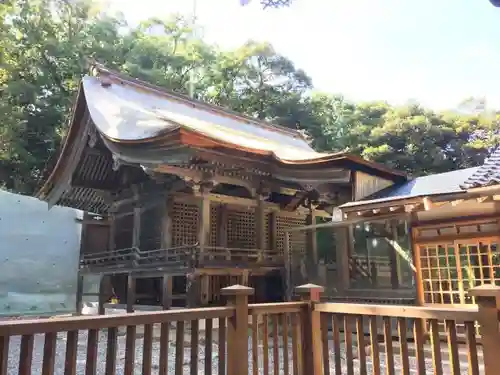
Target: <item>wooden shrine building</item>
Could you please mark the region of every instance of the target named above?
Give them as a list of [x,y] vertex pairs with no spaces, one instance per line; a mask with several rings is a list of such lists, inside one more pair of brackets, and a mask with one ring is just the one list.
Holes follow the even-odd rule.
[[[338,297],[338,290],[341,296],[362,297],[367,299],[374,295],[386,298],[403,297],[409,299],[416,291],[415,302],[420,305],[431,304],[448,304],[461,305],[475,302],[466,292],[474,286],[500,283],[500,254],[498,246],[500,241],[500,150],[491,155],[483,166],[421,177],[383,189],[361,200],[340,205],[338,221],[322,225],[337,228],[336,233],[345,229],[350,239],[344,247],[337,238],[337,272],[332,279],[319,281],[336,286],[331,295]],[[363,277],[354,278],[353,273],[360,268]]]
[[[218,301],[220,288],[236,282],[256,287],[256,301],[281,300],[286,289],[285,266],[285,233],[288,229],[330,219],[333,208],[343,203],[361,199],[389,186],[406,181],[404,174],[344,153],[324,154],[315,152],[298,131],[262,122],[155,87],[96,65],[91,74],[82,78],[67,136],[57,163],[38,194],[39,198],[53,205],[69,206],[84,211],[78,296],[81,302],[83,276],[91,274],[101,275],[100,301],[107,301],[113,295],[131,311],[133,303],[171,305],[209,305]],[[303,235],[294,236],[294,251],[309,259],[309,265],[317,263],[316,237]]]

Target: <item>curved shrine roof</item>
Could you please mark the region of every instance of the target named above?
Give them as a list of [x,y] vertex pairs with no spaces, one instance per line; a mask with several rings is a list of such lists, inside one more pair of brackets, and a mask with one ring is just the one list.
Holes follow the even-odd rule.
[[56,165],[38,194],[38,198],[57,204],[66,191],[71,188],[72,177],[78,164],[85,158],[84,152],[89,134],[96,131],[109,152],[125,162],[139,166],[150,164],[173,163],[179,150],[205,150],[221,152],[228,151],[238,152],[245,157],[272,164],[277,168],[314,168],[316,175],[321,170],[336,168],[358,169],[396,181],[406,181],[405,174],[345,153],[320,153],[313,150],[299,131],[264,122],[215,106],[200,102],[109,70],[96,63],[93,75],[85,76],[81,82],[68,135]]

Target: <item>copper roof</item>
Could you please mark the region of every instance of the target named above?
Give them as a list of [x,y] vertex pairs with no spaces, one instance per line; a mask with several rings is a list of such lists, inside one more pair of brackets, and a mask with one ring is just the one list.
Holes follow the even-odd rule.
[[[343,153],[317,153],[308,143],[299,131],[264,122],[215,106],[200,102],[109,70],[100,65],[94,65],[94,75],[85,76],[81,82],[68,135],[57,163],[51,174],[37,195],[46,201],[51,194],[54,202],[60,200],[71,186],[77,166],[90,157],[84,152],[89,134],[96,131],[109,155],[136,166],[169,163],[173,163],[181,150],[205,150],[223,152],[230,150],[251,158],[283,168],[306,168],[317,174],[320,169],[337,167],[358,169],[396,181],[406,181],[405,174],[355,156]],[[116,180],[117,176],[108,171],[106,177],[109,181]],[[103,198],[87,196],[85,200],[96,202]],[[109,157],[99,162],[109,164]],[[100,202],[100,210],[105,208]]]

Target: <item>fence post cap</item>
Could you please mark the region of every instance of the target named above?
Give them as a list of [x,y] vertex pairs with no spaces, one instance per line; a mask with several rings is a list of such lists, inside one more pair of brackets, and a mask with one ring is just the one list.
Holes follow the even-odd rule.
[[254,294],[254,288],[252,288],[245,286],[236,284],[228,287],[222,288],[220,291],[221,294],[227,296],[231,296],[244,295],[248,296]]
[[306,284],[295,287],[295,292],[298,294],[308,294],[312,292],[313,291],[321,293],[324,291],[324,287],[315,284],[309,283],[307,284]]
[[492,284],[483,284],[485,285],[478,286],[471,288],[468,292],[469,296],[476,297],[493,297],[500,298],[500,286],[499,286]]

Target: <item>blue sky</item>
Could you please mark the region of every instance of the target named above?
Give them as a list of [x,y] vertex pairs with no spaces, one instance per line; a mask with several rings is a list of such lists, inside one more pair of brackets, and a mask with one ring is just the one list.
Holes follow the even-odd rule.
[[[490,106],[500,108],[500,8],[495,8],[486,0],[295,0],[291,8],[262,11],[258,0],[253,0],[251,6],[239,7],[239,0],[197,0],[197,18],[205,40],[219,44],[222,48],[235,48],[249,39],[271,42],[278,52],[288,57],[312,77],[316,89],[329,92],[340,93],[353,100],[386,100],[393,103],[403,103],[409,99],[413,99],[437,109],[453,107],[468,96],[486,97]],[[172,13],[192,14],[192,0],[108,0],[114,8],[121,10],[132,24],[151,16],[167,16]]]

